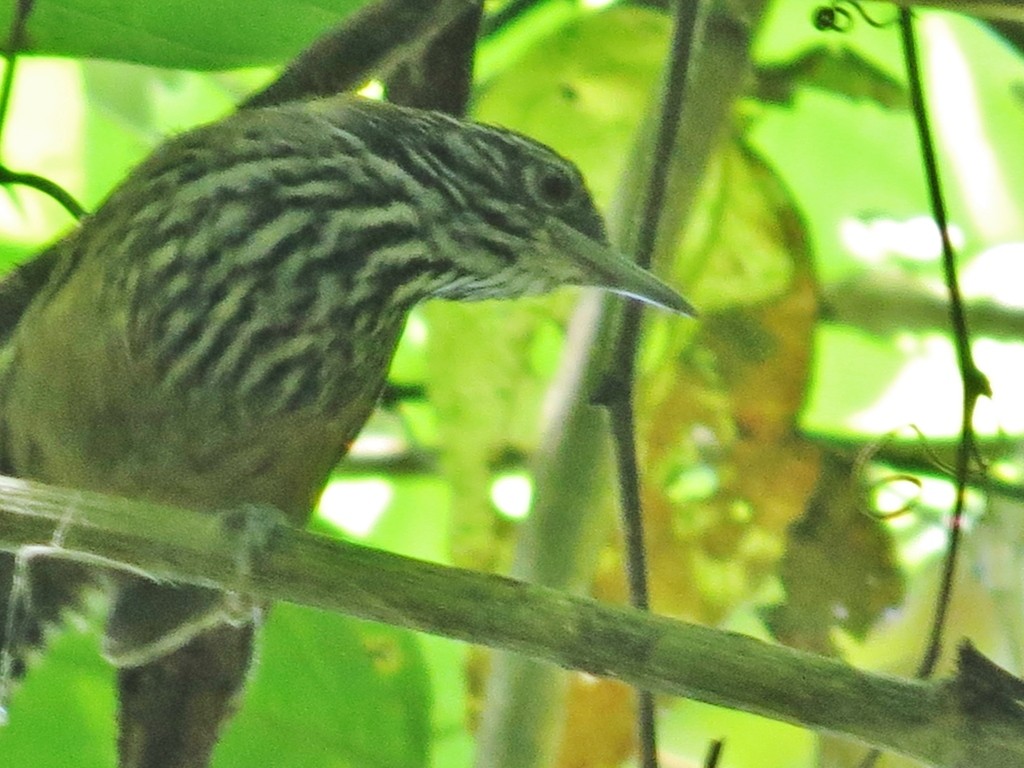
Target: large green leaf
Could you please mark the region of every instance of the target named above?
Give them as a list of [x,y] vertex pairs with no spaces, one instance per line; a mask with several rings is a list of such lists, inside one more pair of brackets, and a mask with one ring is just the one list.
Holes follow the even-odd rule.
[[274,607],[260,649],[260,659],[240,713],[228,729],[214,756],[215,767],[285,764],[317,768],[357,767],[362,768],[418,768],[427,764],[430,733],[430,687],[419,646],[412,633],[390,627],[284,604]]
[[115,699],[113,689],[113,669],[99,658],[96,634],[76,631],[54,633],[48,652],[31,665],[28,676],[5,705],[9,705],[9,725],[0,729],[0,764],[7,766],[32,766],[36,768],[61,768],[71,765],[81,768],[107,768],[115,764]]
[[[420,768],[427,764],[431,739],[431,689],[418,639],[408,631],[284,604],[274,607],[259,644],[257,661],[238,717],[230,724],[215,753],[213,766],[279,765],[281,756],[287,755],[287,764],[315,768],[354,766],[361,768]],[[108,768],[115,763],[115,699],[113,669],[99,657],[95,633],[58,632],[48,652],[35,664],[9,704],[10,725],[0,729],[0,765],[22,765],[37,768]]]
[[[27,27],[28,52],[82,58],[106,58],[184,69],[227,69],[279,62],[291,58],[323,31],[365,3],[361,0],[222,0],[215,2],[195,2],[191,0],[37,0]],[[14,2],[0,3],[0,29],[9,29]]]

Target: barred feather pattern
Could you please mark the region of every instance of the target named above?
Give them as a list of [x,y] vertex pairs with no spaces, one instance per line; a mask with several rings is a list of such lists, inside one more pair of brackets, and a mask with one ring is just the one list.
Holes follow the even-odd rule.
[[[247,503],[276,505],[298,525],[305,520],[316,493],[371,411],[410,306],[431,295],[464,300],[515,297],[589,279],[567,260],[552,258],[552,219],[595,241],[604,240],[602,223],[575,167],[545,147],[511,132],[350,97],[243,111],[170,140],[139,166],[79,228],[51,248],[37,271],[47,278],[37,297],[11,314],[18,324],[0,348],[0,460],[5,471],[40,480],[214,510]],[[55,619],[77,589],[71,585],[24,622],[19,636],[32,646],[41,638],[40,622]],[[0,557],[0,580],[9,563]],[[84,570],[73,582],[92,580]]]
[[547,148],[509,131],[460,122],[449,117],[345,98],[241,113],[170,141],[126,181],[69,245],[75,265],[103,259],[107,272],[103,301],[122,314],[123,333],[133,354],[151,357],[168,397],[234,394],[224,402],[255,404],[271,411],[336,407],[349,393],[351,375],[385,366],[409,306],[430,295],[464,299],[507,297],[549,290],[564,280],[520,261],[552,207],[535,179],[554,179],[559,186],[558,214],[583,233],[602,240],[601,222],[575,168]]

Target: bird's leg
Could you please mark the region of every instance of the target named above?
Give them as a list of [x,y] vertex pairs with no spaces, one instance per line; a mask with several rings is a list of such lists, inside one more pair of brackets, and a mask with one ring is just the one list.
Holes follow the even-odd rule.
[[120,587],[108,625],[106,654],[118,665],[119,719],[119,767],[124,768],[206,768],[222,727],[238,705],[239,696],[251,668],[256,634],[267,604],[251,596],[251,580],[263,556],[274,544],[275,535],[288,521],[278,509],[263,505],[246,505],[220,514],[221,534],[229,540],[236,564],[236,590],[225,591],[188,585],[175,586],[134,579]]
[[273,544],[275,532],[288,523],[281,511],[265,505],[245,505],[220,514],[220,530],[233,551],[236,568],[236,589],[222,590],[217,588],[127,577],[118,586],[108,619],[103,654],[118,667],[136,667],[175,651],[200,634],[222,625],[239,628],[249,624],[259,626],[265,605],[251,597],[251,578],[262,556]]
[[236,551],[235,557],[240,589],[244,590],[261,556],[271,548],[278,532],[290,525],[287,518],[279,509],[266,505],[248,504],[222,513],[222,526],[225,536],[230,538]]
[[211,754],[220,737],[221,730],[240,702],[240,695],[252,665],[255,629],[252,624],[236,627],[223,624],[195,636],[174,651],[136,666],[117,670],[118,704],[118,768],[208,768]]

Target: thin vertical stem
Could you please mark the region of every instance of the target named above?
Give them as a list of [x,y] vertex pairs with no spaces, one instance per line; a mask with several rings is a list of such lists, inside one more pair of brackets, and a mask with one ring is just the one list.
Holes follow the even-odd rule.
[[[631,303],[624,308],[622,321],[610,364],[597,390],[597,399],[609,408],[616,458],[630,604],[640,608],[649,609],[648,576],[636,454],[633,405],[636,349],[641,323],[640,306]],[[699,0],[677,0],[668,63],[663,88],[654,155],[644,197],[643,214],[632,253],[637,263],[646,268],[651,264],[666,193],[669,167],[683,108],[699,26],[701,5]],[[643,768],[658,768],[654,695],[638,690],[637,723],[640,763]]]
[[909,84],[912,111],[917,132],[933,217],[938,228],[942,246],[942,265],[949,298],[949,313],[962,383],[962,417],[955,466],[955,503],[949,526],[949,544],[945,560],[941,584],[928,644],[917,674],[924,679],[931,675],[939,658],[962,536],[966,489],[975,443],[973,416],[978,397],[992,394],[987,379],[974,362],[964,304],[959,287],[955,252],[949,237],[948,219],[923,90],[912,13],[909,8],[901,7],[899,13],[901,39]]

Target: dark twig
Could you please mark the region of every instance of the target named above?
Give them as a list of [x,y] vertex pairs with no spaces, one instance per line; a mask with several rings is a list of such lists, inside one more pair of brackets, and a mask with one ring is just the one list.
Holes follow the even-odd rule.
[[[608,370],[598,388],[596,397],[609,408],[618,470],[620,502],[625,544],[630,599],[632,606],[647,609],[649,605],[647,566],[635,446],[635,427],[632,403],[636,350],[641,318],[639,305],[626,306],[623,310],[623,320]],[[668,64],[663,88],[653,164],[647,181],[640,227],[633,255],[639,265],[650,268],[665,198],[671,157],[680,123],[700,17],[700,2],[677,0]],[[651,693],[638,690],[638,728],[640,748],[640,764],[645,768],[657,768],[654,702]]]
[[[35,0],[18,0],[15,7],[4,55],[6,62],[3,77],[0,81],[0,140],[2,140],[12,96],[17,59],[25,38],[25,28]],[[36,174],[16,172],[0,164],[0,185],[18,184],[34,188],[53,198],[77,219],[84,215],[84,210],[70,193],[54,182]]]
[[719,739],[712,742],[705,757],[704,768],[717,768],[721,759],[725,742]]
[[960,441],[956,452],[955,471],[956,498],[949,526],[950,537],[936,609],[926,652],[917,671],[918,675],[925,678],[931,675],[939,658],[962,534],[966,489],[969,479],[972,459],[976,452],[973,417],[978,397],[992,395],[987,378],[977,367],[972,356],[969,331],[963,301],[958,282],[956,258],[948,233],[948,220],[920,76],[917,48],[911,11],[902,6],[899,15],[900,32],[910,91],[912,112],[917,130],[933,216],[941,237],[944,278],[949,295],[949,312],[963,389]]
[[26,23],[31,12],[34,0],[18,0],[15,7],[7,43],[4,54],[7,61],[2,81],[0,85],[0,136],[1,138],[6,122],[13,86],[17,57],[22,47]]
[[[477,37],[482,10],[483,1],[445,0],[436,11],[437,20],[431,25],[424,25],[423,38],[408,53],[388,74],[386,84],[389,101],[411,107],[445,112],[457,116],[465,115],[470,95]],[[460,9],[456,18],[450,18],[449,10]]]
[[395,64],[409,56],[415,48],[430,40],[478,4],[475,0],[380,0],[365,6],[347,18],[345,22],[323,36],[296,58],[274,82],[242,103],[239,108],[261,107],[303,98],[333,95],[358,88],[372,77],[386,74]]
[[[991,394],[990,384],[973,360],[965,311],[959,287],[955,253],[949,237],[948,220],[924,95],[918,60],[916,37],[910,7],[900,7],[898,19],[912,111],[917,133],[933,218],[939,231],[942,247],[942,264],[949,300],[949,315],[963,388],[960,438],[957,446],[953,476],[956,492],[953,512],[949,522],[949,544],[944,563],[942,578],[927,646],[917,671],[918,677],[927,678],[932,675],[941,653],[943,632],[946,624],[961,540],[967,486],[970,480],[972,458],[977,452],[973,423],[973,416],[978,397]],[[857,768],[872,768],[881,756],[879,749],[873,749],[865,755]]]
[[883,28],[893,23],[892,21],[878,21],[871,16],[857,0],[835,0],[830,5],[822,6],[815,9],[813,16],[813,22],[816,28],[822,31],[829,31],[844,32],[849,30],[854,21],[854,15],[843,5],[848,5],[856,11],[858,16],[873,28]]
[[[620,502],[630,600],[632,606],[649,611],[648,574],[635,444],[635,423],[632,402],[632,370],[627,385],[628,389],[622,398],[608,404],[618,474]],[[636,720],[641,768],[658,768],[655,704],[653,693],[638,689]]]
[[501,8],[485,17],[481,25],[481,34],[485,37],[495,34],[514,22],[539,4],[539,0],[508,0]]
[[18,184],[38,190],[52,198],[68,211],[68,213],[76,219],[80,219],[87,213],[84,208],[70,193],[57,183],[40,175],[14,171],[0,164],[0,184]]

